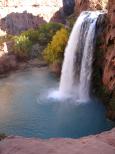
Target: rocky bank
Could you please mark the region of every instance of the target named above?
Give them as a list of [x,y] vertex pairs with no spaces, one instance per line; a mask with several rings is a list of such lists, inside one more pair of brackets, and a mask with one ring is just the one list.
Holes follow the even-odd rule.
[[99,134],[98,135],[90,136],[78,139],[61,138],[53,139],[54,138],[45,140],[32,138],[26,138],[15,136],[8,137],[1,141],[0,144],[0,154],[115,154],[115,128],[110,131]]

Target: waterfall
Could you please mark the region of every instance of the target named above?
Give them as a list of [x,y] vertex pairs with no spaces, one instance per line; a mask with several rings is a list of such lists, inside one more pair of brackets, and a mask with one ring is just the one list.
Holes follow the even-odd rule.
[[80,100],[89,100],[90,90],[90,84],[92,69],[92,60],[94,48],[94,43],[95,31],[96,23],[98,16],[102,13],[98,11],[92,12],[94,11],[85,11],[81,13],[81,14],[78,18],[74,26],[69,39],[68,44],[65,50],[64,60],[62,70],[60,83],[59,88],[59,92],[62,97],[75,96]]

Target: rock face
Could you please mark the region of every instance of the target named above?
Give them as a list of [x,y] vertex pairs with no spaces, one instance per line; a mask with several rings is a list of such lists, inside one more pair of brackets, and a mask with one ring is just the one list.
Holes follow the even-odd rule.
[[60,8],[57,12],[53,14],[52,18],[49,20],[52,22],[57,22],[65,24],[66,20],[65,22],[65,16],[63,10],[63,8]]
[[19,34],[21,32],[31,28],[35,28],[44,23],[46,22],[43,19],[43,17],[35,16],[34,17],[31,13],[27,13],[26,11],[22,13],[11,13],[6,16],[7,17],[2,18],[0,22],[0,26],[1,30],[5,31],[9,34]]
[[0,60],[0,74],[4,74],[10,72],[12,70],[16,70],[17,68],[17,61],[15,56],[13,55],[5,55],[1,57]]
[[54,63],[49,66],[51,72],[57,75],[58,76],[60,76],[61,75],[62,63]]
[[60,138],[56,139],[49,139],[47,140],[37,139],[18,137],[9,137],[5,139],[0,142],[0,154],[38,154],[36,153],[43,154],[115,154],[115,129],[112,130],[108,132],[105,132],[101,134],[93,136],[86,137],[79,139],[64,139]]
[[75,0],[75,11],[77,15],[78,16],[82,11],[91,10],[100,10],[106,8],[107,2],[109,0]]
[[115,89],[115,1],[113,0],[109,0],[108,9],[109,13],[108,11],[108,21],[109,21],[107,33],[106,43],[107,47],[107,52],[105,56],[105,64],[103,78],[103,82],[107,88],[111,91]]
[[75,0],[63,0],[63,9],[64,13],[66,16],[70,15],[74,12]]
[[104,59],[104,64],[103,79],[103,83],[108,91],[109,91],[109,97],[108,102],[109,104],[108,117],[112,119],[113,120],[115,120],[115,1],[113,0],[109,0],[108,7],[108,23],[106,39],[106,53],[104,57],[105,61]]
[[95,51],[93,55],[93,64],[92,81],[92,91],[98,98],[102,99],[103,102],[106,102],[107,101],[105,97],[106,93],[105,95],[103,88],[104,90],[103,86],[104,87],[102,80],[103,76],[103,72],[104,68],[103,67],[104,63],[103,65],[104,58],[106,51],[106,43],[105,45],[106,39],[106,33],[108,21],[107,18],[107,13],[103,14],[100,14],[97,20],[96,26],[95,39]]

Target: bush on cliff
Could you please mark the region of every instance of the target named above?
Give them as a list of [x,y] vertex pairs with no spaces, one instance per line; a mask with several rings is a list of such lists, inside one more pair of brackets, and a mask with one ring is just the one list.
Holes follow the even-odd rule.
[[71,31],[76,21],[76,16],[77,15],[73,14],[71,15],[68,17],[67,17],[66,21],[68,28],[69,26],[70,31]]
[[44,57],[46,61],[50,64],[60,62],[62,62],[64,54],[64,50],[68,40],[69,34],[68,30],[65,28],[60,29],[62,30],[57,31],[55,35],[54,35],[52,40],[51,43],[49,43],[47,47],[44,51]]
[[28,57],[29,54],[31,50],[32,44],[32,43],[27,36],[19,35],[21,36],[15,36],[14,39],[15,44],[14,45],[14,53],[20,57]]
[[37,43],[39,40],[39,31],[35,29],[30,29],[21,33],[21,36],[25,36],[26,37],[33,43]]
[[63,25],[58,23],[47,23],[49,24],[45,24],[41,25],[38,29],[30,29],[24,32],[23,32],[19,35],[14,37],[14,53],[20,57],[31,57],[32,53],[31,54],[32,50],[32,46],[36,44],[39,44],[39,46],[42,46],[43,50],[51,40],[54,35],[56,32],[57,31],[63,27]]
[[53,36],[56,32],[57,31],[63,27],[63,24],[50,22],[51,23],[47,23],[40,26],[39,28],[35,29],[30,29],[26,31],[21,33],[22,36],[28,37],[28,38],[32,43],[36,43],[39,42],[39,44],[43,45],[47,45],[47,42],[48,44],[51,40]]
[[41,25],[39,29],[38,28],[39,34],[39,43],[42,45],[46,45],[51,41],[53,36],[54,36],[57,31],[64,27],[64,25],[63,24],[50,22],[51,23]]

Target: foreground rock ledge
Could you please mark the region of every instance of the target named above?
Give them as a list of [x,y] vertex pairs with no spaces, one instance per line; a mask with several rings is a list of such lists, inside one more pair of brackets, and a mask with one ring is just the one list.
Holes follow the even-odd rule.
[[102,133],[97,135],[85,137],[80,139],[74,139],[58,138],[45,140],[32,138],[14,137],[8,137],[2,141],[0,143],[0,154],[115,154],[115,128],[110,131]]

